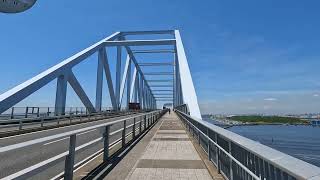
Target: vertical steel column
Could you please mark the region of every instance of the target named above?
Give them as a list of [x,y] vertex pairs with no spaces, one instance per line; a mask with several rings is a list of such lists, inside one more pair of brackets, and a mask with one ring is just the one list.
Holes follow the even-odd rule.
[[136,102],[137,103],[139,99],[139,74],[137,71],[136,77],[134,89],[134,102]]
[[100,112],[101,111],[102,101],[102,95],[103,79],[103,64],[102,59],[98,58],[97,76],[96,89],[96,96],[95,107],[97,112]]
[[141,92],[142,88],[142,84],[141,81],[142,83],[142,78],[140,73],[138,73],[138,88],[137,86],[138,97],[141,109],[143,109],[142,102],[142,90]]
[[69,150],[69,154],[66,157],[65,164],[64,179],[68,180],[72,180],[73,178],[74,159],[75,157],[76,140],[76,134],[74,134],[70,136]]
[[121,73],[121,55],[122,51],[121,53],[122,48],[121,46],[117,46],[117,54],[116,71],[116,94],[115,92],[116,100],[117,108],[116,110],[118,111],[120,106],[119,101],[120,103],[120,89]]
[[64,75],[60,75],[57,79],[56,97],[55,104],[55,114],[57,115],[61,115],[65,113],[66,100],[67,86],[67,76],[65,73]]
[[131,60],[130,58],[129,62],[127,74],[127,107],[128,111],[129,109],[130,97],[131,99],[130,95],[131,87],[130,89],[131,85]]

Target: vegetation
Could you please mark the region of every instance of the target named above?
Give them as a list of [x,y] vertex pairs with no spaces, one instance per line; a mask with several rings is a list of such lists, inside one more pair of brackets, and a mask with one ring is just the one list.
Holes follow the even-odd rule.
[[307,123],[307,122],[298,118],[290,117],[272,116],[265,116],[250,115],[246,116],[233,116],[228,118],[228,119],[245,123],[245,122],[250,123],[274,123],[291,124],[303,124]]

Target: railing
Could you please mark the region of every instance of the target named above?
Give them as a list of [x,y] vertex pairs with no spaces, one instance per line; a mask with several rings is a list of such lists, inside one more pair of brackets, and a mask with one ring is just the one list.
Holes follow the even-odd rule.
[[[224,129],[204,121],[193,118],[186,113],[175,108],[175,110],[182,121],[193,136],[195,136],[200,145],[207,154],[209,159],[217,168],[219,173],[221,173],[226,179],[233,180],[253,180],[251,179],[260,180],[258,179],[267,180],[292,180],[309,179],[311,180],[320,179],[320,168],[288,155],[256,142]],[[179,109],[188,109],[186,108],[179,107]]]
[[25,130],[28,129],[41,128],[47,126],[62,125],[71,124],[75,122],[85,122],[89,121],[105,119],[106,117],[114,115],[125,115],[129,113],[132,113],[134,111],[125,111],[127,110],[119,111],[106,110],[104,111],[94,113],[90,113],[87,111],[80,111],[70,112],[63,115],[59,115],[49,116],[46,115],[33,117],[23,118],[4,120],[0,120],[0,133]]
[[[58,113],[55,112],[55,107],[34,107],[28,106],[26,107],[13,107],[4,112],[0,114],[0,120],[20,119],[26,118],[30,118],[49,117],[53,117],[57,116]],[[85,107],[66,107],[65,113],[62,115],[72,115],[85,114],[89,114],[90,111]],[[102,110],[100,111],[112,111],[112,107],[104,107],[100,109]]]
[[[69,145],[69,150],[32,166],[15,173],[3,178],[4,179],[26,179],[31,177],[46,169],[58,161],[65,157],[65,167],[63,175],[64,179],[71,180],[73,176],[74,169],[79,167],[92,156],[96,156],[103,153],[103,161],[106,162],[108,161],[110,156],[109,149],[115,145],[121,142],[122,143],[122,147],[126,146],[126,138],[130,136],[134,139],[136,137],[144,132],[152,126],[167,110],[159,110],[155,111],[141,115],[137,115],[118,120],[111,122],[105,123],[84,128],[68,132],[58,134],[29,141],[21,143],[11,145],[0,148],[0,153],[2,153],[19,149],[29,147],[33,145],[53,140],[60,138],[68,137],[70,138]],[[93,140],[89,142],[76,147],[76,138],[78,134],[89,131],[95,129],[102,129],[103,131],[100,138]],[[103,140],[104,148],[87,158],[75,165],[75,158],[76,152],[81,151],[98,143]],[[110,132],[110,128],[111,126],[119,123],[123,123],[123,128]],[[118,139],[111,143],[109,141],[110,137],[115,135],[122,132],[122,137]],[[127,125],[127,121],[133,120],[133,123],[131,125]],[[128,128],[132,128],[130,132],[126,132]]]

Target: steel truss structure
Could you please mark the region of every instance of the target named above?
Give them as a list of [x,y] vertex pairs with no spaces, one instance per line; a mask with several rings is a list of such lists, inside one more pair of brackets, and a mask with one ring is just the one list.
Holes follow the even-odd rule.
[[[201,118],[196,94],[188,64],[181,38],[178,30],[162,30],[160,31],[143,31],[117,32],[87,48],[23,83],[0,95],[0,114],[4,112],[41,88],[53,80],[57,79],[55,106],[55,113],[58,115],[65,113],[66,102],[67,84],[69,83],[89,112],[97,112],[101,111],[102,104],[103,82],[103,74],[105,75],[108,87],[111,103],[114,110],[120,110],[122,105],[124,95],[126,95],[126,109],[130,102],[139,102],[143,109],[157,109],[157,102],[165,101],[173,104],[174,107],[184,104],[188,105],[190,111],[190,115],[196,118]],[[90,100],[72,70],[76,65],[85,60],[94,53],[98,53],[98,63],[96,81],[96,91],[95,104]],[[135,55],[151,54],[153,53],[170,53],[174,55],[171,62],[138,62]],[[113,84],[107,51],[111,47],[116,47],[117,51],[116,56],[116,73],[115,84]],[[168,35],[173,37],[170,39],[153,39],[149,40],[144,37],[142,40],[129,40],[128,37],[133,36],[160,35]],[[173,71],[157,72],[143,72],[142,67],[154,68],[159,66],[172,67]],[[126,56],[126,62],[124,66],[121,65],[123,50],[125,50]],[[150,47],[162,47],[160,46],[171,47],[168,49],[150,49]],[[146,47],[149,49],[137,50],[131,49],[138,46],[142,47]],[[152,76],[153,78],[147,80],[146,76]],[[164,82],[168,84],[158,84]]]

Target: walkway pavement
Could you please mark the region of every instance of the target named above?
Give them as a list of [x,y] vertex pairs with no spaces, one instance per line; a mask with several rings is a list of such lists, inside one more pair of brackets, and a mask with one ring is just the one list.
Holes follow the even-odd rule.
[[204,163],[201,159],[186,132],[175,113],[171,112],[170,116],[168,113],[162,117],[163,119],[162,123],[142,155],[126,178],[128,180],[139,180],[143,179],[148,180],[156,180],[160,179],[167,180],[185,179],[200,180],[211,180],[212,178]]

